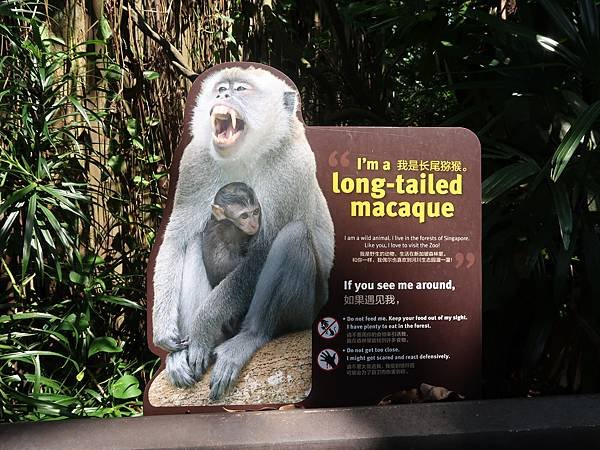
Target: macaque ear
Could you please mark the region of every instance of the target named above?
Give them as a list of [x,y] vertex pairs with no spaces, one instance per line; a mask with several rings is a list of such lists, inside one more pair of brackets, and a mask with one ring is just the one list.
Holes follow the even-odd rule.
[[219,205],[213,204],[212,206],[211,204],[212,213],[215,218],[217,221],[221,221],[227,218],[225,212],[224,208]]
[[297,101],[297,93],[294,91],[283,92],[283,101],[284,107],[291,115],[295,112]]

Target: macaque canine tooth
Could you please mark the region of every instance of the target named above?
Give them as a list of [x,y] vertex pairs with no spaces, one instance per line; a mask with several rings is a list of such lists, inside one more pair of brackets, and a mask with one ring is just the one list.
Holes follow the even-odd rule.
[[230,110],[229,114],[231,119],[232,128],[235,132],[236,126],[236,120],[237,120],[235,111],[231,110]]

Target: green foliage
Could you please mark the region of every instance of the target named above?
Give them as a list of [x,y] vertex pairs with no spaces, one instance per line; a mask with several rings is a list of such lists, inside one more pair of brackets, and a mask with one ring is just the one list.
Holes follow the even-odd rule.
[[[10,2],[1,8],[3,38],[8,39],[10,52],[0,59],[0,115],[2,122],[0,133],[0,390],[1,419],[11,421],[86,416],[129,416],[141,412],[140,386],[151,374],[157,362],[146,349],[144,326],[145,313],[144,268],[152,238],[146,233],[139,236],[128,231],[133,227],[150,231],[154,225],[148,216],[130,217],[120,205],[128,200],[111,185],[118,177],[127,176],[120,166],[135,146],[141,147],[146,136],[142,130],[112,113],[119,106],[107,78],[86,68],[91,55],[85,47],[106,45],[105,41],[89,41],[70,47],[52,35],[46,23],[22,2]],[[94,140],[103,134],[122,146],[106,166]],[[93,79],[95,90],[102,92],[108,100],[105,104],[94,103],[83,84]],[[113,221],[102,218],[106,198],[115,202]],[[104,52],[94,55],[102,65],[110,61]],[[110,241],[111,248],[108,252],[101,244]],[[137,170],[146,171],[147,164],[139,164]],[[156,79],[155,73],[148,73],[148,79]],[[111,38],[104,27],[104,39]],[[101,182],[92,178],[94,172]]]

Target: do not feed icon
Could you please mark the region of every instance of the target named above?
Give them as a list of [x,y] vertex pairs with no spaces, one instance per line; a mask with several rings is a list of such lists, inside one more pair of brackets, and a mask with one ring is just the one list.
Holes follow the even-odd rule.
[[336,318],[329,317],[324,317],[319,320],[317,327],[318,332],[320,337],[326,339],[332,339],[336,337],[339,333],[340,329],[340,325]]

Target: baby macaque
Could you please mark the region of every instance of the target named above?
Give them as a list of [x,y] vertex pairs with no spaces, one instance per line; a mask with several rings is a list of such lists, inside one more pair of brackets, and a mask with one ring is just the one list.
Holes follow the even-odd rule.
[[236,268],[246,255],[249,243],[253,236],[257,234],[260,228],[261,210],[259,203],[252,188],[241,182],[233,182],[222,187],[217,193],[211,206],[212,214],[205,227],[202,234],[202,252],[205,269],[211,287],[215,287],[232,271]]

